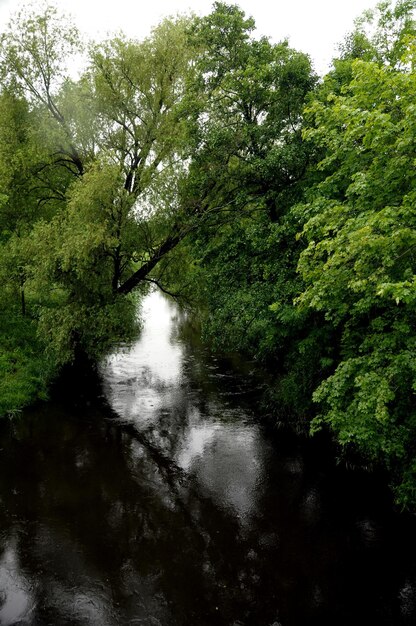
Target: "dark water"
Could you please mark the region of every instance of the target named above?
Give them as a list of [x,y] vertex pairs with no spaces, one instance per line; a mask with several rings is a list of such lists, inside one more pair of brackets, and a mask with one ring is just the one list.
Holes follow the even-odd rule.
[[336,467],[322,445],[291,438],[260,425],[250,379],[189,344],[179,333],[178,312],[161,297],[153,293],[145,302],[146,323],[140,340],[130,349],[122,349],[102,365],[103,390],[110,408],[78,402],[79,388],[70,389],[72,398],[29,412],[21,420],[0,423],[0,624],[66,625],[223,626],[384,625],[416,625],[416,519],[393,513],[388,493],[376,477]]

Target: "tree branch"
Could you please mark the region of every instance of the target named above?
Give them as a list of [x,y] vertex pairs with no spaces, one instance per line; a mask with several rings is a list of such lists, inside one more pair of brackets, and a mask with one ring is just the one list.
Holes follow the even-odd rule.
[[144,281],[149,282],[156,285],[162,292],[176,299],[182,298],[182,294],[176,293],[171,292],[165,288],[160,284],[160,282],[155,279],[149,278],[148,279],[147,277],[143,279]]

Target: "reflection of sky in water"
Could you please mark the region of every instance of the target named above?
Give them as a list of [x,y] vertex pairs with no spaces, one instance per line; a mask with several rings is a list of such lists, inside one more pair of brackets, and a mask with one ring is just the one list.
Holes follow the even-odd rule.
[[160,408],[169,402],[169,396],[172,392],[172,387],[178,387],[180,382],[182,359],[182,353],[180,347],[170,342],[170,337],[172,330],[172,319],[173,311],[166,299],[154,292],[145,299],[142,310],[144,324],[140,339],[128,348],[122,348],[107,359],[104,364],[103,371],[107,394],[112,407],[121,418],[137,419],[149,421]]
[[[191,391],[185,372],[183,347],[173,339],[175,327],[175,307],[155,291],[145,299],[143,306],[144,327],[139,340],[130,348],[124,348],[106,360],[102,370],[107,397],[111,405],[122,421],[135,424],[138,430],[156,425],[159,417],[163,414],[163,428],[171,435],[179,427],[180,434],[171,453],[176,464],[185,471],[197,478],[199,485],[227,509],[233,511],[242,522],[252,512],[261,480],[263,465],[261,461],[263,441],[259,445],[257,428],[247,423],[247,416],[241,408],[223,403],[218,392],[209,398],[203,397],[202,392]],[[212,366],[207,368],[207,375],[212,383],[216,378],[223,379],[225,375]],[[204,408],[198,405],[202,399]]]
[[194,424],[187,430],[178,455],[178,465],[187,471],[194,473],[197,477],[199,484],[204,486],[217,500],[233,510],[242,520],[251,513],[256,497],[256,491],[260,485],[262,471],[256,429],[245,426],[241,427],[231,424],[203,421],[199,424]]
[[8,626],[16,623],[24,615],[26,619],[30,611],[31,604],[33,603],[30,586],[28,582],[22,574],[18,557],[18,552],[16,547],[17,541],[16,537],[10,537],[7,541],[7,546],[0,559],[0,624],[3,626]]
[[258,454],[257,442],[255,433],[232,426],[222,426],[221,430],[217,431],[212,444],[206,448],[206,452],[198,465],[197,474],[201,482],[223,502],[232,507],[241,518],[245,518],[252,512],[253,506],[256,502],[256,491],[260,485],[262,467],[257,458]]

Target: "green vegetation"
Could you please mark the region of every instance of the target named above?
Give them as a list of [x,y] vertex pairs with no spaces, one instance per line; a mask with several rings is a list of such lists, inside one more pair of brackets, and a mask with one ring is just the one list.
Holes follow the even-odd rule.
[[[399,0],[395,5],[385,1],[357,21],[355,30],[344,42],[329,74],[319,81],[306,54],[293,50],[286,40],[277,44],[253,36],[254,24],[237,6],[216,2],[210,15],[163,21],[144,42],[117,37],[103,43],[84,46],[75,28],[49,6],[41,14],[20,13],[1,37],[2,55],[0,106],[0,414],[15,411],[37,397],[45,397],[47,385],[59,368],[82,352],[97,360],[116,341],[133,336],[137,328],[136,299],[151,283],[193,302],[202,320],[204,337],[214,345],[248,354],[269,368],[276,378],[267,401],[277,420],[307,431],[330,427],[345,451],[389,468],[398,500],[409,508],[416,504],[416,331],[416,179],[414,163],[416,128],[416,28],[413,16],[416,0]],[[78,79],[70,78],[64,64],[86,49],[88,62]]]
[[371,459],[378,459],[399,474],[401,502],[414,501],[416,418],[414,395],[416,389],[415,332],[415,247],[416,243],[414,154],[415,126],[414,94],[416,85],[414,67],[415,24],[407,18],[414,4],[407,2],[397,6],[394,13],[384,6],[374,41],[364,58],[351,61],[351,79],[341,92],[313,102],[306,111],[309,126],[304,137],[323,148],[324,156],[318,166],[323,174],[323,181],[311,190],[310,202],[304,206],[308,216],[302,235],[308,245],[301,255],[298,267],[305,281],[305,288],[298,298],[299,306],[322,311],[340,333],[340,353],[331,376],[325,379],[314,393],[314,399],[321,405],[321,414],[313,421],[313,429],[327,422],[336,433],[343,446],[354,446]]
[[8,413],[13,415],[34,399],[46,399],[47,385],[53,374],[50,364],[45,356],[41,342],[36,338],[34,322],[27,317],[23,318],[18,312],[10,310],[2,311],[0,315],[0,369],[1,373],[0,386],[0,414]]

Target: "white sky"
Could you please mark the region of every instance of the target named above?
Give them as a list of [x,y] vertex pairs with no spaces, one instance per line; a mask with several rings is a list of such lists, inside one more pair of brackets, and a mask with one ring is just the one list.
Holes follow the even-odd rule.
[[[376,6],[378,0],[231,0],[230,3],[236,3],[249,15],[253,16],[256,22],[258,34],[266,35],[276,42],[288,36],[291,46],[310,54],[317,71],[321,74],[327,71],[332,57],[336,55],[336,46],[352,28],[354,19],[367,9]],[[123,31],[130,36],[141,38],[149,34],[151,28],[164,16],[191,11],[200,14],[207,14],[213,4],[210,0],[56,0],[54,4],[73,15],[75,21],[79,28],[94,38],[116,31]],[[20,0],[0,0],[0,30],[3,30],[11,13],[22,5]]]

